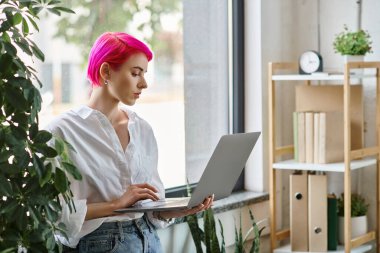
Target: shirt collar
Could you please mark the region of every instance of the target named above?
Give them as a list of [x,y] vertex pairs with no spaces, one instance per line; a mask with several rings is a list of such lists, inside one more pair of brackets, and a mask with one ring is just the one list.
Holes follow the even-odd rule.
[[[85,119],[92,114],[95,110],[85,105],[83,105],[77,108],[76,108],[72,110],[82,118]],[[130,120],[134,120],[135,118],[135,113],[127,108],[126,106],[121,105],[119,108],[124,111],[127,112],[128,116]]]
[[81,106],[77,108],[76,108],[72,110],[82,118],[85,119],[93,112],[93,109],[85,105],[84,105],[82,106]]

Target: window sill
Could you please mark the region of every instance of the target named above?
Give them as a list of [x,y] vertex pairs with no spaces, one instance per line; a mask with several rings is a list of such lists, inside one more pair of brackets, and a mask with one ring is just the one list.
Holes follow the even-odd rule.
[[[269,194],[266,192],[261,193],[249,191],[242,191],[238,192],[233,193],[228,197],[214,202],[214,204],[212,207],[214,214],[225,212],[234,209],[240,208],[248,205],[260,203],[269,200]],[[179,224],[187,221],[186,220],[185,218],[180,218],[175,220],[174,224]],[[198,213],[197,215],[200,219],[202,217],[202,213]]]
[[249,191],[242,191],[240,192],[235,192],[233,193],[228,197],[214,202],[214,204],[212,208],[213,209],[215,214],[218,213],[225,212],[234,209],[253,204],[255,204],[269,200],[269,194],[265,192],[261,193]]

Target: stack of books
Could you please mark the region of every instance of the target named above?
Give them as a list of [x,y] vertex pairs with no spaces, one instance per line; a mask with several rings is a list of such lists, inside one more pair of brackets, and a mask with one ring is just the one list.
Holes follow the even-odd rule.
[[343,129],[344,120],[342,111],[316,112],[306,111],[308,112],[294,112],[293,117],[294,155],[295,161],[302,163],[313,163],[324,164],[344,161],[344,133]]

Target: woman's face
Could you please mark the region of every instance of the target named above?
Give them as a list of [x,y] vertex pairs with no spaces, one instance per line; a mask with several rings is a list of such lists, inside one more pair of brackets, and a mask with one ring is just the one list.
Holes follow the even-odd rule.
[[143,89],[147,88],[147,84],[145,80],[144,76],[147,70],[148,62],[147,57],[142,53],[135,53],[129,57],[127,61],[117,70],[110,69],[110,77],[108,81],[108,88],[111,94],[118,100],[125,104],[130,105],[134,105],[136,101],[139,97]]

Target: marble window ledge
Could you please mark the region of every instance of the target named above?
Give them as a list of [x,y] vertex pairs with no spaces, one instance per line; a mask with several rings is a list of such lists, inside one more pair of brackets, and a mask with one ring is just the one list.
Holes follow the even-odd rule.
[[[255,204],[269,200],[269,194],[266,192],[261,193],[257,192],[245,191],[241,191],[239,192],[235,192],[233,193],[228,197],[214,202],[214,204],[212,208],[214,212],[214,214],[220,213],[239,208],[253,204]],[[174,224],[179,224],[185,222],[186,222],[185,218],[180,218],[175,220]],[[202,213],[198,213],[197,217],[201,218]]]

